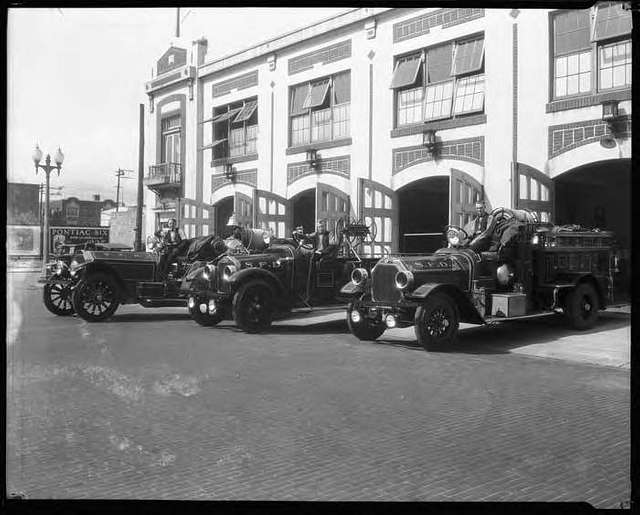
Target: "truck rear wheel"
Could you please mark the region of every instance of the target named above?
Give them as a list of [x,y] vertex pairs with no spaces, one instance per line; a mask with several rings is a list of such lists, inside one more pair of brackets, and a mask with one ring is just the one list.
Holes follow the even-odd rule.
[[415,333],[418,341],[427,351],[446,350],[451,347],[455,340],[458,332],[459,324],[459,316],[457,308],[452,298],[444,293],[435,293],[427,298],[423,305],[416,310],[415,319]]
[[347,312],[347,320],[348,326],[352,334],[362,341],[373,341],[383,334],[386,329],[385,325],[381,323],[376,323],[370,319],[363,316],[360,312],[360,317],[358,322],[354,322],[352,318],[352,313],[358,309],[358,303],[352,302],[348,305]]
[[564,313],[572,327],[578,330],[585,330],[594,326],[599,316],[599,300],[597,292],[593,285],[589,283],[581,283],[566,296],[564,308]]
[[259,333],[264,331],[270,327],[272,321],[273,307],[273,298],[271,289],[265,281],[254,281],[248,282],[240,287],[234,296],[232,310],[234,319],[238,327],[248,333]]

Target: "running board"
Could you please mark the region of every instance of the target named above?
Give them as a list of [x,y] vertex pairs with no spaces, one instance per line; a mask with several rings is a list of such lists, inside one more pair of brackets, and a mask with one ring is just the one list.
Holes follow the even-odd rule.
[[540,318],[548,316],[556,315],[562,312],[558,311],[552,311],[548,312],[546,311],[532,314],[513,317],[487,317],[484,319],[487,324],[495,323],[505,321],[523,320],[536,318]]
[[306,307],[294,308],[290,311],[292,314],[303,313],[310,313],[321,312],[346,310],[348,304],[335,304],[337,305],[312,307]]

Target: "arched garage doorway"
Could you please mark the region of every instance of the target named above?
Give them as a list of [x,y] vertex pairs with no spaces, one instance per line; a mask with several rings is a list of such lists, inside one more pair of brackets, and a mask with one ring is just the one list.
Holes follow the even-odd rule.
[[234,196],[229,196],[220,200],[214,205],[215,213],[215,234],[220,235],[224,234],[228,220],[234,211]]
[[450,179],[446,176],[435,176],[412,182],[397,191],[399,235],[400,235],[399,248],[400,252],[431,252],[443,246],[443,229],[449,223],[450,205],[449,189]]
[[293,228],[300,226],[302,226],[304,231],[308,233],[315,231],[316,201],[316,193],[315,189],[309,189],[301,192],[291,199],[291,204],[293,212]]
[[595,227],[614,231],[617,239],[624,248],[630,248],[631,219],[631,164],[629,159],[619,159],[588,164],[569,171],[555,178],[555,221],[559,224],[579,224],[586,227]]
[[555,221],[559,224],[577,224],[590,228],[595,227],[613,231],[620,248],[621,261],[620,272],[615,282],[616,294],[620,300],[626,298],[629,292],[631,267],[631,162],[628,158],[588,164],[566,172],[554,179],[555,188]]

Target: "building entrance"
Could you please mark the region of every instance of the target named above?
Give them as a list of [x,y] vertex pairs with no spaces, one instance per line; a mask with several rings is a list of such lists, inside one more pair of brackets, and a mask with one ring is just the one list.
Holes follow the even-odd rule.
[[[628,274],[630,269],[631,229],[631,163],[629,159],[609,160],[586,165],[567,172],[554,179],[555,187],[555,224],[578,224],[588,228],[596,227],[600,229],[613,231],[618,242],[624,259],[623,274]],[[621,280],[621,284],[630,282]]]
[[314,189],[305,190],[291,199],[291,203],[293,211],[293,229],[299,226],[302,226],[305,233],[310,233],[315,231],[316,203],[316,190]]
[[450,201],[449,196],[449,177],[443,176],[438,176],[415,181],[397,191],[397,195],[399,223],[399,252],[432,252],[443,246],[444,236],[444,228],[449,222]]
[[631,167],[630,160],[616,160],[590,164],[569,171],[554,179],[555,185],[555,202],[556,210],[555,222],[559,224],[576,223],[590,228],[595,227],[614,231],[617,239],[623,246],[630,248],[631,199],[630,195],[631,177]]
[[224,234],[228,221],[234,210],[234,197],[230,196],[222,199],[215,204],[215,234],[219,236]]

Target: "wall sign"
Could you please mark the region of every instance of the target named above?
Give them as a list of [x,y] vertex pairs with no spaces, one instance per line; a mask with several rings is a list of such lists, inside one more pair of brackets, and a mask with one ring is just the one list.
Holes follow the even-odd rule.
[[109,228],[103,227],[50,227],[49,234],[50,249],[53,253],[59,245],[66,244],[97,243],[109,243]]

